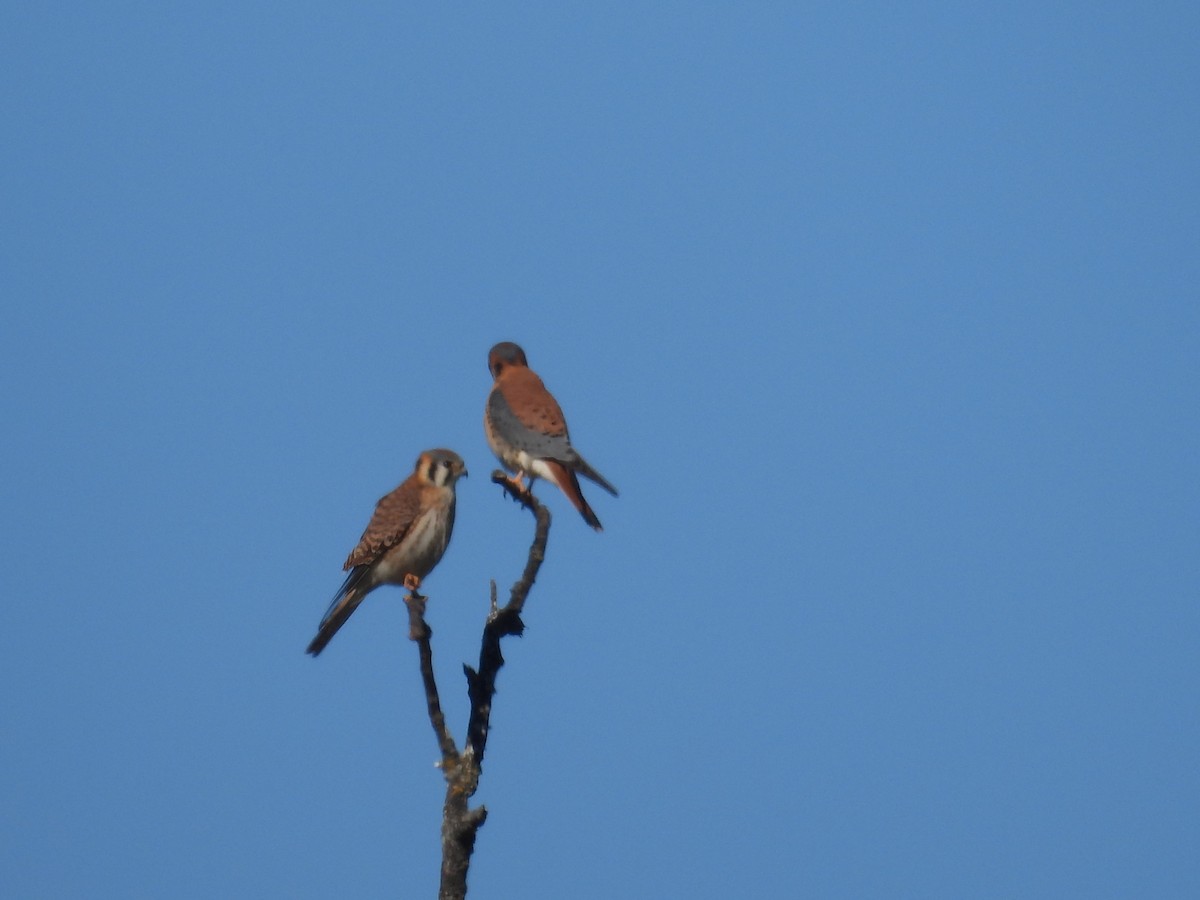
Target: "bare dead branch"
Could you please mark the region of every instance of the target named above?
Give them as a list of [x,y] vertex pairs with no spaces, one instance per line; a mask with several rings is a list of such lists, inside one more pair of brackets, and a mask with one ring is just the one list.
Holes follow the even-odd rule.
[[409,614],[410,638],[418,644],[421,675],[425,691],[428,713],[442,756],[442,770],[449,770],[458,759],[459,753],[447,726],[440,704],[440,699],[433,669],[431,641],[432,630],[425,620],[426,597],[413,591],[405,599]]
[[548,508],[540,504],[527,487],[519,487],[497,469],[491,479],[534,514],[536,522],[535,534],[521,578],[512,586],[508,603],[503,607],[496,609],[494,581],[492,585],[492,609],[484,628],[478,671],[464,665],[471,702],[471,714],[467,735],[467,746],[474,756],[476,765],[481,767],[486,747],[496,678],[499,670],[504,664],[500,643],[504,636],[523,634],[524,624],[520,616],[526,599],[544,559],[551,518]]
[[447,786],[443,810],[441,871],[439,900],[466,900],[467,874],[479,827],[487,820],[486,807],[469,808],[469,800],[477,790],[487,739],[497,674],[504,662],[499,643],[504,636],[523,634],[524,626],[520,614],[544,559],[551,518],[549,510],[540,504],[528,488],[514,482],[498,470],[491,479],[536,517],[535,533],[521,578],[512,587],[508,603],[498,609],[495,582],[490,585],[490,610],[483,630],[478,671],[464,664],[471,704],[466,749],[460,754],[445,723],[432,666],[431,630],[424,618],[425,598],[413,592],[407,599],[411,639],[417,643],[429,717],[442,754],[441,765]]

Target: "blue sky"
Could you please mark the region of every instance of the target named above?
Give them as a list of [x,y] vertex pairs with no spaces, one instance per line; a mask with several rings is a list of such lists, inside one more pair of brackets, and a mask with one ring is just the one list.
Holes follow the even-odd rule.
[[404,478],[421,448],[449,445],[468,461],[453,544],[426,586],[444,704],[459,739],[467,718],[461,663],[474,660],[491,577],[505,589],[520,573],[532,521],[495,489],[481,425],[490,345],[515,339],[565,407],[576,445],[622,494],[588,493],[607,530],[598,536],[542,484],[555,516],[547,560],[527,607],[527,636],[508,643],[479,801],[491,808],[472,866],[472,897],[1191,897],[1199,894],[1200,568],[1200,262],[1200,16],[1194,4],[800,4],[252,5],[13,4],[0,13],[0,193],[3,586],[10,616],[0,651],[0,893],[14,897],[417,897],[435,894],[442,783],[398,590],[377,591],[317,661],[303,655],[376,499]]

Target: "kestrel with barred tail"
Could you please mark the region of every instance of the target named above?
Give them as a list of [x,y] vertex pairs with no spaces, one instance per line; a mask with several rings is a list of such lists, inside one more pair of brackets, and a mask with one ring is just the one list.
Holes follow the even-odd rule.
[[307,654],[318,655],[368,594],[382,584],[395,584],[414,592],[440,561],[450,541],[455,515],[455,482],[468,474],[463,460],[453,450],[431,449],[420,454],[413,473],[398,487],[378,501],[375,511],[356,548],[351,552],[344,566],[349,573],[321,622],[316,636],[307,648]]
[[539,476],[558,486],[591,527],[598,531],[602,530],[601,523],[583,496],[577,476],[582,474],[616,497],[618,491],[582,458],[571,445],[566,422],[560,407],[536,373],[529,368],[524,351],[514,342],[501,342],[489,351],[488,365],[494,380],[485,411],[485,432],[490,447],[505,467],[517,475],[517,483],[527,474],[531,482]]

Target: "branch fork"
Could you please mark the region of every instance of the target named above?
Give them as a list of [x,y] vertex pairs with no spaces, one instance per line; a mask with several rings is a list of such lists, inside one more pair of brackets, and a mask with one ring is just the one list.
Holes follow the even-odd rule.
[[465,750],[460,752],[447,727],[433,670],[431,641],[432,631],[424,617],[427,599],[412,587],[405,600],[409,615],[409,638],[417,643],[428,714],[441,752],[441,767],[447,786],[443,810],[441,879],[438,900],[462,900],[466,895],[466,877],[478,830],[487,818],[486,807],[469,808],[469,800],[477,790],[488,737],[492,700],[496,692],[496,677],[504,662],[499,641],[504,637],[524,633],[521,612],[544,558],[551,517],[548,509],[535,498],[528,486],[496,469],[491,478],[506,494],[534,514],[536,524],[534,537],[521,578],[511,587],[509,601],[502,607],[498,607],[496,582],[491,581],[489,612],[483,630],[478,668],[464,665],[470,708]]

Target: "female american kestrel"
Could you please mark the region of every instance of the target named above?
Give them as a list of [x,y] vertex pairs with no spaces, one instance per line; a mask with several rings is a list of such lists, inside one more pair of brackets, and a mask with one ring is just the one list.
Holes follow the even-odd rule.
[[468,473],[463,461],[453,450],[432,448],[419,455],[414,471],[401,485],[378,501],[375,511],[357,546],[350,554],[344,566],[349,573],[321,622],[316,636],[307,648],[307,654],[318,655],[368,594],[381,584],[396,584],[414,591],[439,562],[449,543],[455,518],[455,481]]
[[528,366],[524,350],[514,342],[501,342],[489,351],[488,366],[495,380],[485,408],[485,431],[490,447],[506,468],[517,475],[518,484],[524,474],[532,480],[541,477],[557,485],[581,514],[586,522],[599,532],[602,525],[582,494],[576,473],[593,481],[615,497],[618,491],[585,461],[571,445],[566,423],[560,407],[541,380]]

